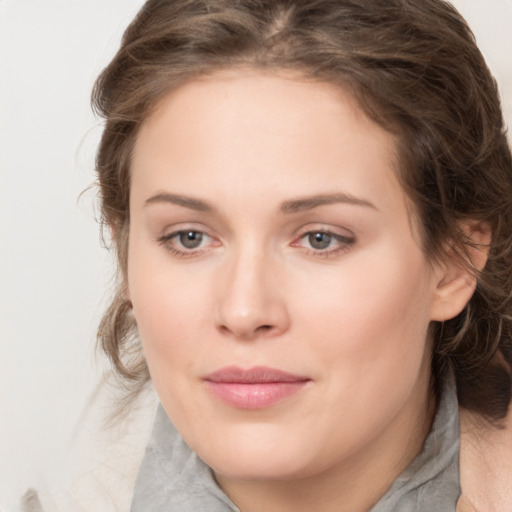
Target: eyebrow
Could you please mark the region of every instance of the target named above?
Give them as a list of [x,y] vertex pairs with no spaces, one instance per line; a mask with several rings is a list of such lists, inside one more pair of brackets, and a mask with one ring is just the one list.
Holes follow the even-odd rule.
[[[332,194],[321,194],[285,201],[281,204],[280,211],[285,214],[292,214],[313,209],[321,206],[341,203],[346,204],[367,207],[378,211],[378,208],[369,201],[344,193],[336,193]],[[189,196],[164,192],[154,195],[145,201],[145,206],[153,204],[164,203],[168,203],[203,212],[212,212],[216,210],[211,204],[203,200]]]
[[151,197],[145,201],[145,206],[152,204],[164,203],[168,203],[177,205],[194,210],[205,212],[211,212],[215,210],[215,208],[207,202],[199,199],[188,196],[178,194],[166,193],[160,193]]
[[335,204],[339,203],[359,206],[368,207],[378,211],[378,209],[375,205],[368,201],[345,193],[335,193],[333,194],[324,194],[311,196],[283,202],[281,206],[281,211],[286,214],[291,214],[316,208],[321,206]]

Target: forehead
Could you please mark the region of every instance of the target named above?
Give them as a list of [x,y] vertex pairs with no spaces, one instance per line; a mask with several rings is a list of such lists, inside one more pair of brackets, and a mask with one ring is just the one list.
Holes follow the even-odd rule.
[[305,79],[290,73],[272,73],[238,69],[215,73],[180,86],[161,100],[140,130],[132,160],[132,199],[143,200],[143,196],[168,189],[177,193],[213,194],[221,202],[236,193],[243,201],[246,195],[267,194],[271,190],[285,196],[300,196],[306,193],[328,193],[334,188],[355,196],[364,195],[385,200],[391,205],[404,200],[403,191],[396,177],[396,141],[394,136],[369,119],[346,90],[324,83]]

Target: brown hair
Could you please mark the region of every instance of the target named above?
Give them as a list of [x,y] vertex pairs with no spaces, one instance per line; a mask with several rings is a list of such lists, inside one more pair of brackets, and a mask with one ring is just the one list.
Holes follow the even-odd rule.
[[462,220],[484,221],[493,229],[487,265],[481,273],[472,269],[478,278],[476,291],[464,311],[452,320],[431,325],[434,339],[433,372],[438,383],[447,366],[454,370],[460,404],[492,421],[505,417],[511,397],[512,322],[512,161],[504,130],[496,85],[467,25],[454,8],[443,0],[148,0],[126,31],[119,51],[97,80],[93,93],[93,105],[106,122],[96,159],[104,223],[112,229],[121,272],[116,294],[100,325],[99,340],[119,374],[139,386],[150,379],[137,336],[137,329],[124,293],[127,262],[129,212],[130,158],[139,127],[161,97],[181,83],[222,68],[237,66],[295,70],[310,78],[337,84],[350,91],[373,120],[399,136],[400,178],[419,213],[425,254],[432,260],[444,257],[447,246],[460,255],[462,261],[471,242],[460,228]]

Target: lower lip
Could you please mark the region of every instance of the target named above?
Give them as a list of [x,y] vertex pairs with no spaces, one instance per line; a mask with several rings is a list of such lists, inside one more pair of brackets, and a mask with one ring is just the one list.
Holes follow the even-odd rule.
[[295,394],[305,387],[308,381],[278,382],[248,383],[214,382],[212,381],[206,381],[207,386],[213,395],[230,405],[242,409],[251,409],[253,410],[267,408]]

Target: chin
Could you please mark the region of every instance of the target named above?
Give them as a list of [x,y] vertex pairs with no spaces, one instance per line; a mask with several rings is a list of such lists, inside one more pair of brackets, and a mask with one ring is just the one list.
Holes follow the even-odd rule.
[[225,437],[224,442],[218,441],[214,445],[219,448],[211,451],[211,446],[205,446],[205,451],[197,446],[197,452],[201,457],[216,473],[232,479],[243,480],[285,480],[305,477],[316,472],[313,454],[307,452],[308,441],[290,438],[290,433],[286,436],[266,436],[261,431],[258,435],[246,435],[235,438],[231,436]]

